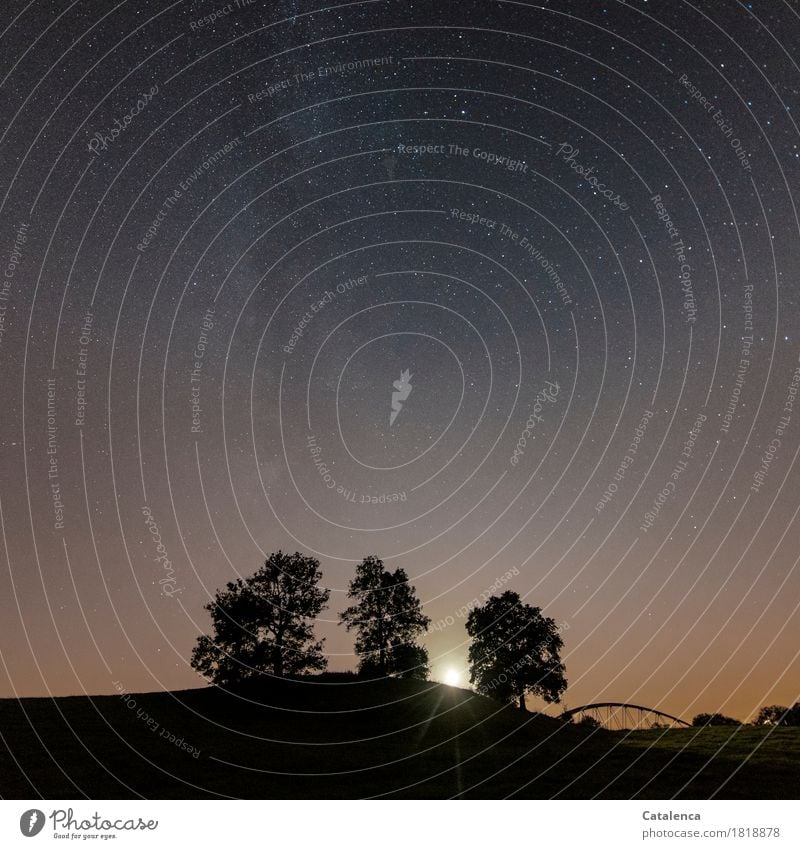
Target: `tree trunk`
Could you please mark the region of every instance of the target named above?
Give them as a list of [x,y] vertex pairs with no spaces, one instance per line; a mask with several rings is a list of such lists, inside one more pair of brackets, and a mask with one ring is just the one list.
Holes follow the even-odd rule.
[[278,677],[283,677],[284,671],[284,641],[283,639],[285,626],[281,620],[275,635],[275,640],[273,656],[274,660],[273,672]]
[[524,692],[519,695],[519,706],[520,710],[525,711],[526,711],[525,695]]
[[379,601],[378,606],[378,631],[379,653],[379,667],[381,676],[386,677],[386,655],[384,642],[383,623],[383,611]]

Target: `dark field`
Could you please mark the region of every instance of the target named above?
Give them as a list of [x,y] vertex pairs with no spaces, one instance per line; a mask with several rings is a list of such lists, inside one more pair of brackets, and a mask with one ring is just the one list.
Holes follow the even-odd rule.
[[455,797],[582,798],[796,798],[800,787],[800,729],[736,727],[625,732],[593,731],[497,705],[468,691],[431,683],[390,680],[375,682],[287,682],[235,695],[214,688],[132,695],[127,703],[119,696],[0,700],[0,795],[4,798],[181,798],[214,797],[269,798]]

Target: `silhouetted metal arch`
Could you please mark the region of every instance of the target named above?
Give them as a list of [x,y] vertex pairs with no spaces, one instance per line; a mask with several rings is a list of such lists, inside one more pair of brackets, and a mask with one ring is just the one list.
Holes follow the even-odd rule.
[[568,719],[576,714],[602,708],[618,708],[638,710],[666,718],[681,725],[692,728],[691,724],[677,717],[656,709],[635,704],[627,703],[601,702],[581,706],[563,712],[559,717],[563,719]]

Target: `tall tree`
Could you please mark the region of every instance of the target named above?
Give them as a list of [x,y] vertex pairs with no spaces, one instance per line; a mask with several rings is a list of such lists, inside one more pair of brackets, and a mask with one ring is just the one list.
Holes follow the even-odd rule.
[[249,578],[228,583],[225,590],[217,591],[215,599],[204,606],[211,614],[214,635],[199,637],[191,658],[192,667],[218,685],[231,685],[266,672],[278,676],[321,670],[328,665],[322,652],[324,640],[316,640],[313,633],[313,619],[327,606],[329,591],[318,586],[322,576],[317,559],[298,553],[290,554],[279,551],[270,555],[263,566]]
[[466,629],[472,640],[469,650],[470,680],[476,691],[502,702],[518,701],[521,709],[525,709],[525,695],[530,694],[539,696],[549,703],[558,702],[567,685],[564,666],[559,656],[563,643],[554,619],[542,616],[540,608],[521,603],[518,593],[507,591],[499,596],[493,596],[481,607],[474,608],[467,617]]
[[356,602],[339,615],[348,630],[356,630],[355,651],[360,658],[359,672],[367,674],[428,679],[428,652],[417,640],[427,629],[430,619],[422,613],[421,604],[403,569],[399,568],[392,572],[387,571],[379,558],[369,555],[356,568],[356,575],[349,585],[348,597]]

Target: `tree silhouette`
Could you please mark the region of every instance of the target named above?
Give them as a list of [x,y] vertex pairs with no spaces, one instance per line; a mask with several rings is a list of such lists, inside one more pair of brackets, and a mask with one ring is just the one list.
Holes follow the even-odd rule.
[[564,666],[559,655],[563,645],[555,620],[542,616],[540,608],[521,603],[518,593],[507,591],[499,596],[493,596],[481,607],[474,608],[467,617],[466,630],[473,639],[469,649],[470,679],[476,691],[502,702],[518,701],[520,708],[525,710],[525,694],[538,695],[549,703],[558,702],[567,685]]
[[765,706],[761,708],[754,722],[757,725],[775,725],[800,726],[800,701],[791,707],[777,705]]
[[322,652],[324,640],[316,641],[313,632],[313,620],[327,604],[330,591],[317,586],[322,577],[317,560],[298,553],[290,554],[279,551],[270,555],[263,566],[250,577],[228,583],[225,590],[217,592],[214,600],[203,607],[211,613],[214,636],[199,636],[191,658],[192,667],[218,685],[231,685],[264,673],[280,676],[324,669],[328,663]]
[[355,652],[360,658],[359,673],[374,677],[392,675],[426,680],[429,674],[427,650],[416,641],[426,631],[431,620],[422,613],[421,604],[403,569],[399,568],[392,573],[388,572],[379,558],[369,555],[356,568],[356,575],[349,585],[348,597],[357,601],[340,614],[340,619],[348,631],[356,629]]
[[700,713],[692,718],[692,725],[697,727],[702,726],[726,726],[741,725],[740,721],[730,717],[717,713]]

